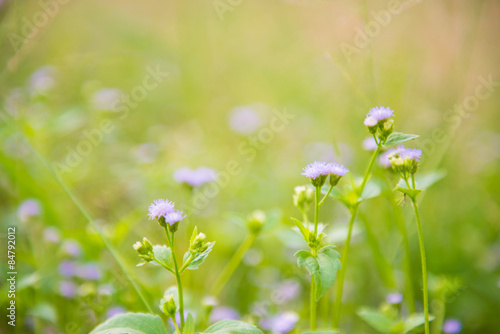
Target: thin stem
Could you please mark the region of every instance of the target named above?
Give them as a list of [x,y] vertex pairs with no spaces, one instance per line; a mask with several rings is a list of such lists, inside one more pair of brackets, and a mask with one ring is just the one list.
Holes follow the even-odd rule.
[[334,187],[335,186],[331,185],[326,194],[321,201],[320,200],[319,207],[321,207],[322,206],[329,195],[333,189]]
[[[310,323],[311,331],[316,331],[317,305],[316,295],[317,285],[315,275],[311,275],[311,283],[310,306]],[[321,192],[321,187],[316,187],[315,200],[315,204],[314,227],[314,232],[315,240],[317,237],[317,231],[319,219],[319,211]],[[313,256],[316,256],[316,248],[311,248]]]
[[[340,313],[342,301],[343,287],[348,259],[352,234],[353,225],[358,211],[359,203],[356,203],[351,209],[351,217],[349,222],[348,233],[342,256],[342,264],[339,275],[337,283],[336,298],[334,309],[333,323],[334,329],[338,327],[340,319]],[[372,156],[368,166],[365,172],[361,185],[358,189],[358,196],[361,196],[368,180],[375,161],[381,149],[382,145],[381,141],[379,141],[377,147]]]
[[336,299],[334,307],[334,311],[333,324],[334,328],[338,327],[340,319],[340,314],[342,301],[343,287],[348,259],[352,234],[353,225],[357,214],[358,206],[357,204],[351,211],[351,217],[349,222],[348,233],[341,259],[342,259],[341,268],[338,279],[337,284],[336,295]]
[[179,308],[179,312],[181,323],[180,329],[183,330],[184,326],[184,308],[183,297],[182,284],[179,271],[175,254],[175,247],[174,240],[175,232],[172,233],[171,239],[170,241],[168,229],[166,226],[164,228],[166,233],[167,239],[169,242],[172,253],[173,263],[174,261],[174,267],[178,290]]
[[414,174],[411,174],[412,183],[413,187],[413,189],[416,189],[416,184]]
[[211,296],[217,297],[220,293],[243,259],[245,255],[253,244],[257,235],[251,232],[246,238],[234,254],[221,273],[217,279],[211,291]]
[[429,309],[428,294],[427,271],[426,261],[425,248],[422,229],[420,216],[416,199],[412,199],[412,201],[415,213],[416,220],[418,233],[420,250],[421,256],[422,267],[423,283],[423,292],[424,306],[425,328],[425,334],[430,334],[429,325]]
[[182,333],[180,329],[177,324],[175,317],[176,316],[172,316],[171,318],[173,323],[176,330],[176,333],[180,334]]
[[317,285],[316,284],[315,275],[311,275],[311,284],[310,305],[310,323],[311,331],[315,331],[316,329],[316,313],[317,309],[316,294]]
[[381,144],[379,141],[377,148],[374,152],[372,156],[368,166],[365,172],[362,183],[358,190],[358,195],[361,196],[368,180],[369,178],[370,173],[376,159],[381,149]]
[[321,187],[316,187],[315,206],[314,226],[314,234],[317,238],[317,232],[319,216],[319,206],[321,191]]
[[180,269],[179,271],[182,275],[183,272],[186,268],[191,263],[193,258],[193,254],[191,252],[187,260],[184,264]]

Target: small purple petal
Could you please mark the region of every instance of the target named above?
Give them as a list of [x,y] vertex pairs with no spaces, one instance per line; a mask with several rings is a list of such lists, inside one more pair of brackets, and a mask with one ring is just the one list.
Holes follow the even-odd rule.
[[399,293],[391,293],[386,297],[386,301],[391,304],[400,304],[403,300],[403,295]]
[[443,331],[444,333],[453,334],[460,333],[462,329],[462,325],[460,321],[456,319],[449,319],[445,321],[443,325]]
[[154,203],[149,206],[149,211],[148,215],[150,220],[153,219],[157,219],[161,217],[165,217],[168,214],[174,212],[174,203],[169,201],[165,199],[158,199],[160,200],[155,200]]
[[62,261],[58,268],[59,273],[63,276],[68,277],[76,276],[77,274],[78,268],[77,264],[73,261]]
[[[371,117],[372,118],[374,118],[377,122],[383,120],[387,119],[393,116],[394,111],[387,107],[375,107],[371,109],[367,115],[367,119]],[[365,126],[366,124],[366,120],[365,120]]]
[[74,297],[76,293],[77,288],[75,284],[73,282],[67,281],[62,281],[60,284],[59,288],[60,294],[64,297],[69,299]]
[[238,320],[240,317],[239,313],[234,309],[229,307],[221,306],[219,307],[214,308],[210,315],[210,322],[214,323],[223,320]]
[[25,222],[31,217],[39,215],[41,212],[41,206],[39,201],[35,199],[28,199],[24,201],[23,201],[18,208],[17,215],[20,221]]

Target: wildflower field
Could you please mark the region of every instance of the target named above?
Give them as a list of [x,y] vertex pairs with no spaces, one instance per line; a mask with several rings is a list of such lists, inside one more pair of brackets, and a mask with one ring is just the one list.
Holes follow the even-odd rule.
[[240,334],[500,333],[500,2],[492,0],[373,0],[298,0],[252,1],[246,0],[142,1],[0,0],[1,43],[0,108],[1,333]]

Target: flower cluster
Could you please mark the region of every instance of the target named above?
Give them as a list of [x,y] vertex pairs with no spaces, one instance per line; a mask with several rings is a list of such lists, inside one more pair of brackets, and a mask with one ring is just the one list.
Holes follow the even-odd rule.
[[418,163],[423,152],[419,149],[407,149],[402,144],[397,147],[391,149],[386,152],[386,156],[389,160],[395,172],[399,174],[403,179],[407,180],[411,175],[415,174],[418,168]]
[[185,184],[193,188],[197,188],[202,186],[208,183],[213,182],[217,179],[217,175],[216,171],[210,168],[206,167],[200,167],[197,169],[192,169],[186,167],[176,170],[174,174],[174,178],[177,182]]
[[177,228],[177,223],[181,221],[186,217],[183,212],[174,208],[174,203],[169,201],[166,199],[160,199],[153,202],[149,207],[149,211],[148,215],[150,220],[154,219],[158,219],[160,225],[164,226],[169,223],[170,227],[168,228]]
[[339,181],[341,177],[345,175],[349,171],[344,166],[336,163],[332,163],[320,162],[315,161],[307,166],[302,170],[305,171],[301,174],[311,179],[311,183],[316,187],[321,187],[325,183],[328,176],[330,176],[330,183],[332,187],[336,185]]
[[366,117],[364,121],[365,126],[367,126],[369,131],[375,136],[377,136],[380,142],[384,142],[393,131],[394,120],[390,118],[393,116],[394,111],[387,107],[373,107],[369,112]]

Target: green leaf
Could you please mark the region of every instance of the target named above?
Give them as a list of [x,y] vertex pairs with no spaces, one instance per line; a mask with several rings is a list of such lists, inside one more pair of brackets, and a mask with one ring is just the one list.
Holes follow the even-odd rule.
[[223,320],[216,323],[208,328],[203,332],[199,334],[213,333],[220,334],[263,334],[263,332],[256,327],[252,325],[240,321],[232,320]]
[[316,299],[319,300],[327,290],[329,288],[334,284],[336,278],[337,272],[341,267],[340,254],[334,250],[335,246],[330,245],[323,248],[318,252],[317,261],[319,265],[318,286],[316,295]]
[[[442,170],[437,170],[439,171],[435,171],[424,173],[416,173],[415,178],[416,188],[419,189],[423,190],[428,188],[445,177],[446,176],[446,172]],[[400,187],[405,187],[405,181],[401,179],[398,185]]]
[[364,188],[363,192],[361,196],[361,200],[365,200],[370,199],[376,197],[380,195],[382,191],[382,186],[380,182],[374,179],[370,179],[366,184]]
[[172,253],[169,247],[162,245],[156,245],[154,246],[153,247],[153,251],[155,258],[165,266],[170,269],[173,270],[173,262]]
[[422,190],[416,189],[410,189],[399,187],[398,187],[395,189],[407,195],[411,198],[414,199],[416,199],[418,195],[422,192]]
[[393,132],[388,138],[386,142],[385,141],[384,146],[390,146],[397,145],[412,139],[419,137],[418,135],[410,134],[406,134],[398,132]]
[[[199,252],[193,255],[193,258],[191,262],[186,268],[187,269],[192,270],[196,270],[204,261],[208,255],[211,251],[215,243],[216,242],[209,242],[208,245],[207,249],[203,252]],[[189,256],[189,252],[187,252],[184,256],[184,261],[186,261]]]
[[299,267],[304,267],[308,270],[311,275],[316,275],[319,271],[319,267],[318,260],[309,252],[304,250],[300,250],[293,255],[298,258],[297,262]]
[[309,238],[309,232],[307,228],[306,228],[302,222],[292,217],[291,218],[292,220],[298,228],[300,232],[303,236],[306,241],[306,243]]
[[121,334],[125,333],[130,334],[168,334],[160,317],[149,314],[133,313],[127,313],[112,317],[105,322],[94,329],[90,334]]
[[[408,333],[414,329],[424,324],[425,322],[425,318],[424,314],[413,314],[407,318],[404,322],[404,333]],[[429,320],[430,321],[434,320],[434,316],[430,315]]]
[[359,316],[372,327],[376,330],[382,333],[386,333],[388,334],[397,332],[397,328],[401,327],[401,322],[395,319],[393,319],[379,311],[374,309],[368,308],[363,308],[357,312],[358,316]]
[[192,315],[189,313],[186,319],[185,326],[183,330],[182,334],[194,334],[195,332],[195,323]]

